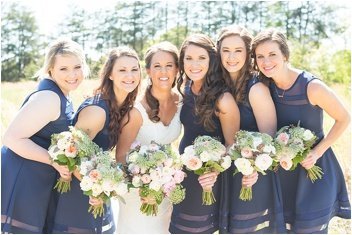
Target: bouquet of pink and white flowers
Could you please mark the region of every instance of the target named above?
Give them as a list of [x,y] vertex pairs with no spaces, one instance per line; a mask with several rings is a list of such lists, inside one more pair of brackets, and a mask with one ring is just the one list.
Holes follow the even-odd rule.
[[148,145],[142,145],[136,144],[135,147],[130,150],[127,157],[127,163],[128,173],[131,178],[131,187],[140,189],[139,192],[140,197],[144,200],[140,208],[141,212],[149,216],[150,215],[156,216],[158,211],[158,204],[159,206],[165,197],[169,199],[171,203],[176,204],[180,203],[185,198],[185,189],[183,189],[180,183],[184,180],[185,174],[182,170],[182,163],[180,157],[172,150],[171,145],[161,145],[153,142]]
[[[277,161],[274,157],[275,151],[272,141],[272,137],[268,134],[257,132],[252,132],[240,130],[235,135],[235,140],[234,144],[230,147],[228,152],[234,161],[234,164],[236,168],[234,174],[239,172],[246,176],[251,174],[256,171],[266,175],[265,170],[271,170],[277,165]],[[242,186],[239,197],[242,201],[252,200],[252,188]]]
[[[292,125],[283,127],[277,132],[276,137],[274,141],[277,152],[276,154],[279,159],[280,165],[283,169],[288,170],[294,170],[301,161],[303,161],[311,149],[317,138],[313,132],[307,129],[300,127],[298,122],[297,126]],[[318,166],[314,166],[307,170],[307,175],[313,183],[318,179],[322,178],[323,173],[322,169]]]
[[[48,152],[50,156],[51,160],[61,165],[66,165],[71,173],[73,172],[76,166],[80,164],[81,158],[85,157],[89,157],[95,154],[99,149],[99,148],[89,137],[86,133],[71,126],[70,125],[69,131],[65,131],[51,136],[51,144],[49,148]],[[57,182],[54,188],[59,192],[62,193],[66,192],[70,190],[70,180],[67,180],[60,177]]]
[[[209,136],[198,136],[194,141],[193,145],[187,146],[181,156],[183,164],[185,165],[188,170],[194,171],[195,174],[200,175],[214,171],[219,173],[224,171],[231,166],[231,160],[230,156],[226,155],[226,147],[219,141]],[[203,188],[202,200],[203,205],[212,205],[216,201],[213,193],[212,188]]]
[[90,206],[87,212],[92,212],[95,219],[98,216],[102,216],[104,213],[104,203],[108,203],[110,198],[117,198],[123,201],[125,200],[121,197],[128,192],[128,185],[123,171],[113,158],[110,155],[108,151],[100,151],[90,158],[86,158],[82,159],[80,166],[80,173],[82,177],[80,184],[81,189],[85,195],[94,197],[95,198],[101,199],[103,203],[97,206]]

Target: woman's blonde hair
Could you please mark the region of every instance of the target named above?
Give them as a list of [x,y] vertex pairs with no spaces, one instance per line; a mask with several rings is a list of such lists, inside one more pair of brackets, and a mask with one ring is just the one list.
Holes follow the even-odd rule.
[[43,78],[47,77],[48,75],[51,76],[50,71],[53,67],[55,63],[56,57],[56,55],[71,55],[76,57],[81,61],[84,77],[88,77],[89,73],[89,68],[86,62],[85,55],[81,46],[77,43],[67,38],[60,38],[50,43],[46,49],[46,51],[44,63],[41,69],[36,73],[36,77]]

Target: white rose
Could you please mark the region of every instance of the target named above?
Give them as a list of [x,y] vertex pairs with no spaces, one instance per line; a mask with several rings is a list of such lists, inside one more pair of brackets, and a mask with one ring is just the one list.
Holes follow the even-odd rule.
[[81,183],[80,181],[80,186],[83,191],[88,191],[92,189],[93,183],[90,178],[91,177],[85,176],[82,179]]
[[91,191],[92,189],[92,196],[94,197],[98,197],[103,191],[102,186],[99,184],[93,184]]
[[314,137],[313,133],[309,130],[305,130],[303,134],[303,138],[305,141],[309,141],[310,140]]
[[117,195],[123,195],[127,193],[128,192],[128,188],[127,184],[123,183],[117,183],[119,184],[115,184],[115,187],[114,191],[115,191]]
[[110,192],[114,190],[114,182],[112,180],[106,179],[108,180],[104,180],[102,184],[102,190],[105,192]]
[[260,154],[256,157],[255,161],[255,165],[260,169],[263,171],[267,170],[272,164],[273,160],[268,154]]
[[254,168],[251,166],[247,167],[249,168],[244,168],[243,171],[241,171],[242,174],[246,176],[252,174],[254,172]]
[[148,173],[150,173],[150,178],[154,181],[159,180],[160,176],[160,172],[157,170],[152,170]]
[[206,151],[205,151],[201,153],[199,157],[201,158],[199,159],[203,162],[206,162],[210,160],[211,159],[211,155]]
[[57,143],[57,145],[59,149],[64,151],[70,144],[70,143],[69,139],[64,138],[60,138]]
[[53,160],[57,160],[58,159],[58,155],[63,154],[64,154],[64,151],[59,149],[57,145],[54,145],[50,147],[48,151],[48,152],[50,156]]
[[135,187],[139,187],[143,184],[142,183],[140,176],[134,176],[132,179],[132,185]]
[[244,170],[249,168],[250,166],[251,168],[251,164],[249,160],[244,158],[237,158],[234,162],[235,165],[237,169],[241,172],[246,171]]
[[157,191],[159,191],[161,187],[161,185],[159,181],[154,181],[154,180],[150,182],[149,187],[151,189]]

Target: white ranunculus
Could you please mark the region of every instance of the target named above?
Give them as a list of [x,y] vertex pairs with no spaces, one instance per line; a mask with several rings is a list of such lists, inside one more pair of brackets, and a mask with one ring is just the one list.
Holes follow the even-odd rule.
[[189,145],[191,146],[187,146],[184,150],[184,154],[188,156],[194,156],[195,155],[195,151],[193,147],[193,145]]
[[272,164],[273,160],[268,154],[260,154],[256,157],[255,161],[255,165],[260,169],[263,171],[267,170]]
[[57,143],[58,148],[61,150],[65,151],[65,150],[70,144],[70,139],[64,138],[60,138]]
[[275,149],[274,146],[270,145],[265,145],[263,149],[263,152],[268,153],[272,153],[270,152],[274,153]]
[[303,134],[303,138],[305,141],[309,141],[310,140],[314,137],[313,133],[309,130],[305,130]]
[[81,189],[84,191],[88,191],[92,189],[93,183],[90,178],[91,177],[85,176],[84,176],[81,181],[80,184]]
[[108,179],[106,180],[104,180],[102,184],[102,190],[105,192],[110,192],[114,190],[114,184],[115,184],[112,180]]
[[243,171],[241,173],[246,176],[252,174],[254,171],[254,169],[251,165],[250,167],[243,169]]
[[160,182],[156,180],[154,180],[150,182],[149,187],[151,189],[157,191],[159,191],[161,187],[162,186]]
[[206,151],[205,151],[201,153],[199,157],[201,158],[199,159],[203,162],[206,162],[210,160],[212,158],[210,154]]
[[221,164],[221,165],[225,170],[229,168],[231,165],[231,157],[229,155],[225,155],[227,156],[223,157],[222,161],[223,160],[223,162]]

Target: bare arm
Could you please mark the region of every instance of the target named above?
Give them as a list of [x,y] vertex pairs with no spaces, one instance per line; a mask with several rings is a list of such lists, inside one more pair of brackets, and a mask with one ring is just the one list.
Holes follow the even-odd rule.
[[225,139],[225,145],[226,147],[233,144],[234,142],[234,136],[237,131],[239,131],[240,127],[240,113],[237,105],[234,99],[230,93],[226,92],[220,99],[218,102],[218,107],[220,111],[218,114],[219,119],[221,124],[222,131]]
[[320,158],[327,149],[339,138],[349,125],[350,121],[350,115],[349,113],[340,100],[332,90],[320,80],[314,80],[308,84],[307,92],[309,101],[312,105],[316,105],[323,109],[323,110],[336,121],[325,137],[321,141],[318,145],[315,146],[304,161],[302,161],[302,166],[308,169],[312,167],[316,160]]
[[126,155],[130,149],[131,144],[133,143],[136,138],[140,128],[142,125],[143,121],[142,117],[140,113],[137,109],[133,108],[130,112],[130,119],[128,123],[124,126],[128,119],[127,114],[123,119],[121,125],[123,127],[117,143],[116,146],[116,155],[115,155],[117,162],[124,163],[122,164],[126,163]]
[[21,108],[16,116],[9,126],[3,137],[3,143],[18,155],[24,158],[42,163],[51,164],[49,157],[48,150],[36,144],[32,140],[28,139],[50,122],[56,120],[60,114],[60,99],[58,95],[51,91],[41,91],[32,95],[26,104]]
[[102,130],[104,126],[106,119],[106,113],[103,108],[100,107],[95,105],[91,105],[91,106],[86,107],[80,111],[77,122],[76,121],[75,127],[82,130],[83,131],[92,139],[94,139],[98,132]]
[[266,133],[272,136],[274,136],[276,132],[277,128],[277,119],[275,106],[273,102],[272,98],[270,94],[269,88],[262,83],[258,83],[253,85],[249,92],[249,101],[253,111],[259,131],[259,132]]

